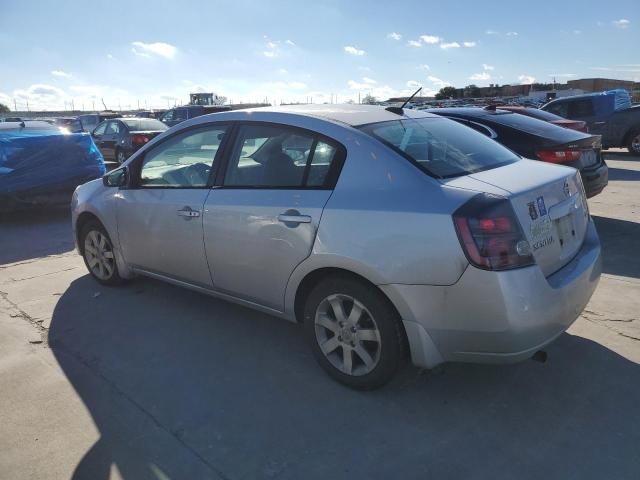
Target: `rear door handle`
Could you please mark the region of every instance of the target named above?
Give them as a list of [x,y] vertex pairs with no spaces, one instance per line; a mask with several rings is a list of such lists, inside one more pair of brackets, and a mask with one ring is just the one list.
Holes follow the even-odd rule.
[[200,211],[191,209],[191,207],[186,206],[176,212],[180,216],[189,218],[200,217]]
[[311,223],[311,216],[306,215],[294,214],[286,212],[283,214],[278,215],[278,221],[285,223],[293,223],[297,224],[304,223]]

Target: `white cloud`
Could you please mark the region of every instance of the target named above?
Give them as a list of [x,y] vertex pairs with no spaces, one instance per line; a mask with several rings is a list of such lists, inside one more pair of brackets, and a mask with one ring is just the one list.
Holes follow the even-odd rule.
[[428,70],[430,70],[430,66],[426,64],[422,64],[418,66],[419,69],[427,71]]
[[421,85],[420,83],[414,80],[411,80],[406,83],[406,86],[410,88],[415,89],[419,88]]
[[267,42],[267,47],[271,49],[275,49],[277,46],[277,44],[272,41],[268,41],[270,42]]
[[106,55],[108,59],[114,59],[114,56],[110,53],[109,53]]
[[267,50],[269,51],[263,51],[263,54],[265,57],[272,58],[276,56],[276,52],[272,50]]
[[488,71],[492,71],[494,70],[494,66],[486,64],[482,64],[483,70]]
[[420,41],[413,40],[409,40],[407,44],[408,45],[414,47],[422,47],[422,45],[420,42]]
[[420,37],[421,41],[425,43],[426,44],[435,44],[440,43],[442,39],[441,38],[437,36],[427,35],[423,35],[421,36]]
[[476,46],[476,42],[474,41],[466,41],[464,42],[463,43],[464,47],[471,48]]
[[177,51],[176,47],[170,44],[162,42],[148,43],[137,41],[132,43],[132,52],[139,56],[149,57],[151,53],[168,59],[173,59]]
[[293,81],[295,82],[290,82],[288,83],[288,87],[294,89],[303,89],[307,88],[307,85],[305,83],[301,82]]
[[626,19],[621,19],[613,21],[612,20],[612,24],[616,27],[622,29],[624,29],[628,27],[630,23],[630,21]]
[[2,92],[0,92],[0,103],[4,104],[7,106],[9,106],[11,99],[8,95]]
[[363,56],[365,53],[365,51],[357,48],[353,46],[345,46],[344,49],[345,52],[354,55],[359,56]]
[[531,84],[535,82],[535,77],[528,75],[523,74],[518,76],[518,80],[522,83],[520,84]]
[[364,77],[363,76],[362,81],[368,84],[374,85],[377,84],[377,81],[368,77]]
[[518,32],[512,31],[506,33],[506,36],[517,36],[519,35]]
[[440,88],[448,86],[452,85],[451,84],[437,77],[433,76],[428,76],[427,79],[433,83],[435,87]]
[[490,35],[498,35],[499,33],[499,32],[492,30],[491,31],[490,29],[485,31],[485,34]]
[[285,44],[292,46],[296,46],[296,45],[292,40],[288,39],[285,42]]
[[612,69],[613,68],[605,67],[589,67],[590,70],[601,71],[611,71]]
[[281,69],[278,69],[278,73],[282,75],[284,75],[288,74],[288,70],[287,70],[283,68],[279,68]]
[[476,73],[470,76],[469,79],[471,80],[482,81],[486,81],[491,79],[491,75],[490,74],[486,72],[481,72],[483,73]]
[[68,78],[72,76],[71,74],[60,70],[54,70],[50,73],[54,76]]
[[398,33],[394,32],[387,34],[387,38],[392,39],[397,41],[401,39],[402,37],[402,35]]
[[573,34],[578,35],[582,33],[582,31],[577,29],[575,30],[573,30]]
[[442,43],[440,46],[441,48],[447,50],[445,49],[456,48],[460,48],[460,44],[456,42],[452,42],[448,43]]

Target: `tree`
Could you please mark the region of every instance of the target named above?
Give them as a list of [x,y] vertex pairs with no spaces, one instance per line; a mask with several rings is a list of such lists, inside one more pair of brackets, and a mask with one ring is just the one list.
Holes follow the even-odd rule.
[[1,103],[0,104],[0,113],[9,113],[10,111],[10,109],[5,105]]
[[464,89],[464,97],[476,98],[481,96],[481,89],[474,84],[472,84],[467,86]]
[[362,99],[361,103],[364,104],[376,104],[377,102],[377,101],[376,97],[375,97],[370,94],[368,94]]
[[440,90],[435,96],[436,99],[440,100],[452,98],[455,98],[457,92],[454,86],[448,86],[440,89]]

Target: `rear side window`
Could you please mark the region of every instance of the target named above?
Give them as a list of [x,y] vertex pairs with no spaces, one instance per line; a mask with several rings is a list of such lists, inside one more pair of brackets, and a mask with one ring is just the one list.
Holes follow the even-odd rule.
[[234,187],[285,188],[321,187],[330,186],[334,178],[336,169],[340,162],[341,152],[338,146],[322,139],[317,134],[284,126],[266,125],[245,125],[241,128],[225,174],[224,185]]
[[361,130],[373,136],[408,157],[419,167],[431,175],[442,178],[464,175],[497,167],[520,160],[514,153],[477,131],[445,118],[421,118],[396,120],[361,126]]
[[124,122],[127,126],[130,131],[151,131],[166,130],[168,127],[160,121],[153,119],[125,119]]
[[576,100],[568,102],[568,109],[567,118],[572,119],[578,119],[586,117],[594,116],[593,103],[590,99],[585,99],[583,100]]

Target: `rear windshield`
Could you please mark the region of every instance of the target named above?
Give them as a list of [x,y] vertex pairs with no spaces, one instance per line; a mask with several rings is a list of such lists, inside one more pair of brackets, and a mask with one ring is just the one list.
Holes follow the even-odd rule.
[[166,130],[168,127],[163,123],[155,119],[135,118],[129,119],[123,119],[123,121],[127,126],[130,131],[151,131]]
[[[564,118],[549,112],[542,110],[534,108],[527,108],[523,113],[524,115],[528,115],[534,118],[540,119],[542,120],[549,121],[564,120]],[[519,111],[515,111],[514,113],[519,113]]]
[[489,121],[501,125],[514,128],[530,134],[558,141],[558,143],[568,143],[585,137],[585,135],[574,130],[567,129],[539,119],[509,112],[497,114],[490,114],[480,117],[481,121]]
[[518,161],[519,157],[512,152],[486,136],[468,127],[444,118],[422,118],[420,119],[402,119],[361,126],[360,129],[385,143],[409,158],[419,167],[431,175],[442,178],[459,176],[494,168]]

